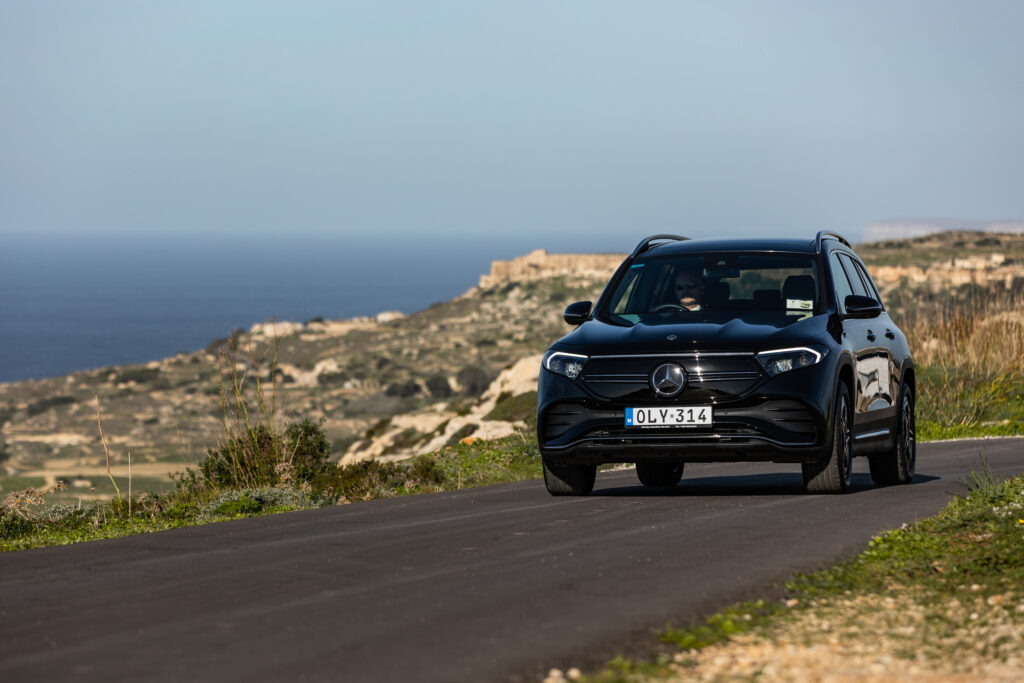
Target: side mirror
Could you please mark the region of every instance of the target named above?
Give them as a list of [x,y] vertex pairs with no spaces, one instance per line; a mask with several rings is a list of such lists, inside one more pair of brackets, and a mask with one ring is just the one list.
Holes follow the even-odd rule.
[[570,325],[577,326],[589,319],[592,302],[588,301],[582,301],[571,304],[566,308],[563,316],[566,323]]
[[849,295],[845,298],[846,318],[875,318],[883,311],[881,303],[871,297],[856,295]]

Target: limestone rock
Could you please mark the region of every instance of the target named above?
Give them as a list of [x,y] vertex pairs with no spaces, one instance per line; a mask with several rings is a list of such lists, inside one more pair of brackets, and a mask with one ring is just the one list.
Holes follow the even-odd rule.
[[406,315],[399,311],[385,311],[377,314],[376,319],[376,323],[383,324],[393,321],[402,319],[406,317]]
[[254,336],[276,337],[278,338],[298,333],[302,331],[304,327],[302,323],[283,321],[270,321],[262,323],[258,323],[252,326],[249,333]]
[[561,276],[603,281],[607,280],[625,257],[625,254],[549,254],[546,250],[540,249],[509,261],[493,261],[489,274],[480,276],[479,289],[486,289],[514,282],[520,283]]
[[[462,415],[449,411],[443,403],[436,404],[427,410],[396,416],[382,433],[369,440],[364,439],[352,445],[340,460],[342,466],[376,458],[400,459],[434,451],[443,447],[457,434],[469,425],[473,425],[473,431],[469,438],[476,440],[494,440],[513,434],[526,428],[526,424],[484,419],[494,408],[499,397],[519,395],[536,389],[542,354],[536,354],[521,359],[505,370],[492,382],[468,414]],[[407,438],[410,429],[425,436],[410,445],[399,445]]]

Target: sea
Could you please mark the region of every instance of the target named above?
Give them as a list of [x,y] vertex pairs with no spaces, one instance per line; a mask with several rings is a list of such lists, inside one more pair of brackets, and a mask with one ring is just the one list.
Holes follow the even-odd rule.
[[553,252],[628,251],[639,236],[586,241],[556,236],[505,235],[445,236],[398,236],[382,234],[354,236],[168,237],[21,237],[0,235],[0,382],[45,378],[81,370],[152,361],[205,348],[211,341],[271,319],[304,322],[317,317],[336,320],[394,310],[409,314],[458,295],[474,286],[493,260],[507,260],[541,247]]

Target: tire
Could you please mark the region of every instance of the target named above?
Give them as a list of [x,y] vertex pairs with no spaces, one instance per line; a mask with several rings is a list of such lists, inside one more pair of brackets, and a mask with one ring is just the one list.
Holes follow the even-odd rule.
[[542,463],[545,486],[550,494],[556,496],[587,496],[593,489],[596,478],[596,465],[557,465],[549,463],[546,459],[542,459]]
[[802,470],[806,491],[810,493],[843,493],[849,490],[852,477],[852,412],[849,387],[841,381],[837,390],[833,411],[832,443],[828,458],[820,462],[802,464]]
[[672,487],[678,484],[683,475],[684,463],[680,462],[636,462],[636,473],[641,483],[646,486],[657,487]]
[[892,451],[869,456],[869,463],[872,480],[878,485],[885,486],[910,483],[914,476],[916,464],[916,432],[913,391],[904,383],[900,391],[900,408],[895,424],[895,446]]

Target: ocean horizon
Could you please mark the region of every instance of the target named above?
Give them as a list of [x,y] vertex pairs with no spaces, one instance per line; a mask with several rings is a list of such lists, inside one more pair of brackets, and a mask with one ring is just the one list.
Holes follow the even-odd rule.
[[572,241],[510,236],[500,240],[480,236],[477,240],[453,237],[408,237],[388,239],[325,237],[258,238],[239,240],[190,238],[172,239],[78,239],[63,241],[4,237],[0,258],[0,383],[52,377],[83,370],[152,361],[205,348],[214,340],[270,319],[305,322],[314,318],[343,319],[395,310],[410,314],[456,296],[475,286],[494,260],[509,260],[538,248],[566,252],[626,251],[633,238],[582,246]]

